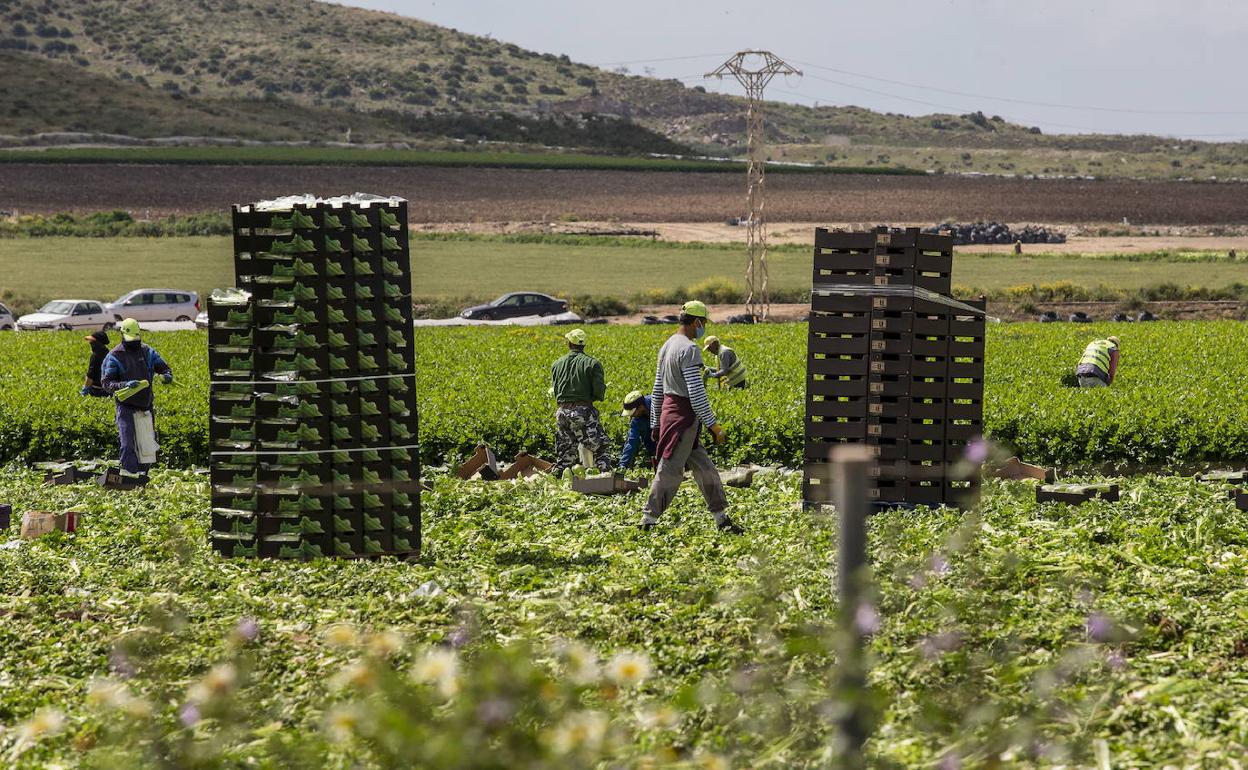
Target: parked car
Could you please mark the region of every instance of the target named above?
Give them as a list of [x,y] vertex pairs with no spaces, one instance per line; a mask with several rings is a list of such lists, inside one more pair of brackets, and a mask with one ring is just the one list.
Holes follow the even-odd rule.
[[207,311],[202,311],[195,317],[194,321],[197,328],[204,329],[209,328],[209,321]]
[[0,331],[10,331],[15,329],[15,320],[10,310],[0,302]]
[[200,311],[198,294],[190,291],[169,289],[140,289],[129,292],[106,306],[107,311],[112,313],[116,322],[126,318],[133,318],[141,322],[148,321],[191,321]]
[[111,329],[114,325],[114,315],[106,310],[102,303],[92,300],[66,299],[49,301],[36,313],[24,315],[16,321],[17,330],[66,329]]
[[467,308],[461,312],[461,316],[466,319],[495,320],[527,316],[543,316],[564,313],[569,309],[567,300],[557,299],[544,294],[529,292],[513,292],[501,296],[490,303]]

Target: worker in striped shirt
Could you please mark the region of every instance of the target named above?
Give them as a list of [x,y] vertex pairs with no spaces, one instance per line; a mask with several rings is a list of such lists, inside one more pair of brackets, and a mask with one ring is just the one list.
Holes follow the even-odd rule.
[[657,470],[643,513],[642,530],[655,528],[659,518],[670,505],[682,482],[685,469],[691,470],[719,530],[741,535],[744,531],[727,514],[727,501],[718,471],[706,450],[699,444],[699,434],[704,425],[717,443],[724,443],[724,431],[712,411],[704,384],[702,356],[696,341],[704,336],[709,314],[704,303],[694,300],[684,304],[679,319],[680,327],[664,344],[658,353],[650,416],[651,434],[656,443]]

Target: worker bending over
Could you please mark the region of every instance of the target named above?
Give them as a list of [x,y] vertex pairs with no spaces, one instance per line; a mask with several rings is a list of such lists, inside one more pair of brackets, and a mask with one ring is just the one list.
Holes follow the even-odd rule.
[[604,399],[606,387],[603,367],[598,360],[584,353],[587,336],[583,330],[575,329],[564,335],[570,351],[554,363],[551,371],[552,387],[557,404],[556,419],[556,458],[550,472],[558,476],[566,469],[579,463],[578,444],[583,445],[593,454],[594,463],[601,471],[612,471],[613,462],[609,454],[610,441],[601,424],[599,412],[593,404]]
[[719,369],[709,371],[707,377],[718,379],[721,388],[746,388],[746,368],[734,350],[722,344],[716,336],[710,336],[705,339],[704,349],[712,355],[716,357]]
[[102,366],[102,388],[114,397],[116,404],[116,424],[119,432],[121,472],[123,476],[136,477],[146,483],[146,472],[155,461],[158,447],[155,439],[153,414],[154,398],[151,384],[158,373],[167,385],[174,379],[171,369],[158,352],[141,341],[139,324],[134,318],[127,318],[120,323],[122,342],[112,349],[104,359]]
[[704,384],[702,357],[695,340],[704,337],[708,314],[706,306],[700,301],[688,301],[683,307],[679,318],[680,328],[662,346],[658,355],[652,395],[653,408],[650,415],[651,436],[655,441],[659,463],[643,513],[642,530],[652,529],[671,503],[682,482],[686,466],[690,469],[720,530],[740,535],[744,531],[728,517],[725,493],[716,467],[699,441],[700,428],[705,425],[718,443],[723,443],[724,433],[711,408]]
[[1113,383],[1119,360],[1119,340],[1115,335],[1092,341],[1086,348],[1075,372],[1080,388],[1093,388],[1106,387]]
[[652,402],[652,396],[643,394],[640,390],[633,390],[625,397],[622,416],[630,418],[629,430],[618,465],[621,470],[632,468],[639,452],[644,449],[645,454],[653,460],[655,453],[655,442],[651,435],[650,422],[650,413]]
[[84,338],[89,343],[91,351],[87,373],[80,391],[81,396],[107,397],[111,395],[102,388],[102,368],[104,360],[110,351],[110,341],[106,331],[96,331]]

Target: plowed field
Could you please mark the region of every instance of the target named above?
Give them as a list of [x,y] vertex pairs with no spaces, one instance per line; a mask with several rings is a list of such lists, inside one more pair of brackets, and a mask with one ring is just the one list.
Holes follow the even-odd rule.
[[[336,194],[363,191],[400,195],[410,200],[413,222],[504,221],[550,219],[713,222],[744,213],[744,180],[736,174],[446,168],[56,164],[0,164],[0,210],[27,212],[82,211],[120,209],[151,215],[227,209],[229,204],[294,193]],[[1120,223],[1125,216],[1132,224],[1171,225],[1248,224],[1248,185],[1237,183],[1047,180],[934,176],[924,177],[855,175],[773,174],[768,177],[767,214],[772,221],[825,222],[909,222],[987,219],[1057,223]]]

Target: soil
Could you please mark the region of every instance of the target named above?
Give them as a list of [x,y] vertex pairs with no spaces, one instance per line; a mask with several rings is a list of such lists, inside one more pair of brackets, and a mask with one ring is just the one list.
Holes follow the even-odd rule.
[[[411,222],[566,220],[715,223],[745,213],[744,179],[739,174],[449,168],[60,164],[1,164],[0,169],[0,210],[34,213],[123,209],[142,216],[228,210],[231,204],[296,193],[335,194],[360,190],[404,196],[409,200]],[[980,220],[1085,224],[1130,222],[1139,225],[1248,225],[1248,184],[1118,180],[1024,179],[983,177],[774,174],[768,176],[767,212],[770,222],[900,223]]]
[[[414,224],[412,229],[418,232],[448,232],[493,235],[536,234],[603,235],[627,236],[670,242],[697,242],[731,244],[745,244],[747,228],[719,223],[586,221],[582,222],[500,221],[496,222],[451,222]],[[1085,234],[1089,227],[1032,222],[1065,232],[1069,238],[1065,244],[1023,244],[1023,253],[1075,254],[1127,254],[1171,250],[1228,251],[1232,249],[1248,253],[1248,227],[1170,226],[1163,235],[1100,236]],[[768,242],[780,244],[813,244],[813,232],[816,227],[855,229],[864,227],[864,223],[800,223],[784,222],[769,225]],[[1012,245],[967,245],[956,247],[959,253],[1007,253],[1012,251]],[[1236,232],[1228,235],[1208,235],[1211,229]],[[901,223],[897,226],[917,226],[921,223]]]

